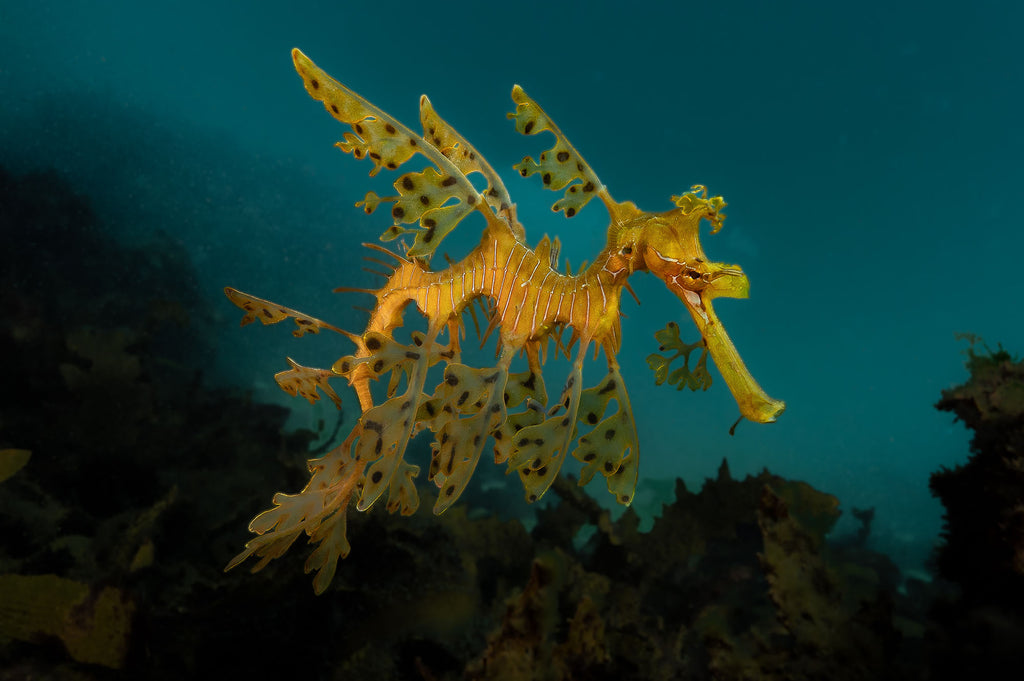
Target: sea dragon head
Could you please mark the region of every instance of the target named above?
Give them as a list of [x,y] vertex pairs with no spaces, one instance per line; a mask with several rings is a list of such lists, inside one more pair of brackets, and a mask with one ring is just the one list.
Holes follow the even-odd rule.
[[684,304],[701,334],[708,351],[736,399],[743,417],[758,423],[773,422],[785,409],[784,402],[770,398],[752,377],[715,313],[711,302],[715,297],[747,298],[750,283],[740,266],[708,261],[699,242],[700,221],[706,218],[715,234],[721,228],[726,215],[721,212],[727,203],[720,196],[708,197],[704,186],[696,185],[689,191],[672,199],[678,208],[662,213],[648,213],[637,210],[630,203],[628,214],[613,215],[613,223],[618,222],[618,228],[608,235],[617,243],[609,245],[613,251],[629,258],[629,270],[647,270],[664,281],[666,285]]

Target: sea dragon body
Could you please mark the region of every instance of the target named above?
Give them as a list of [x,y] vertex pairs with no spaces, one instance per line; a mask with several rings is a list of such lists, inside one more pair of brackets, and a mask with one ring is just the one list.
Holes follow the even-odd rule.
[[[630,504],[638,476],[639,446],[630,401],[615,357],[620,349],[620,300],[630,274],[645,270],[659,277],[684,303],[701,334],[700,343],[682,344],[673,323],[658,338],[686,360],[694,347],[703,350],[696,372],[685,366],[668,375],[669,360],[654,354],[648,359],[659,380],[706,388],[710,381],[702,364],[710,352],[747,420],[773,422],[785,405],[767,396],[747,370],[710,305],[714,297],[747,297],[748,282],[740,267],[707,261],[699,242],[699,222],[708,220],[713,233],[722,227],[724,201],[698,185],[674,199],[675,208],[659,214],[640,211],[632,202],[616,202],[589,166],[540,107],[517,85],[513,90],[515,128],[526,136],[551,131],[557,143],[535,161],[527,156],[516,168],[524,177],[539,174],[546,188],[566,191],[552,208],[571,218],[596,195],[611,216],[606,246],[588,267],[574,274],[557,272],[558,242],[545,237],[531,249],[503,182],[482,156],[435,112],[425,95],[419,104],[423,134],[418,135],[326,74],[297,49],[293,60],[309,94],[352,130],[337,147],[373,162],[372,176],[382,168],[396,170],[419,153],[431,163],[424,170],[400,175],[394,183],[397,196],[381,197],[370,191],[358,205],[369,213],[389,202],[394,223],[380,239],[387,241],[412,233],[415,241],[402,255],[367,243],[394,261],[367,258],[387,268],[385,286],[372,292],[377,301],[363,335],[350,333],[308,315],[229,288],[226,295],[247,313],[241,322],[296,320],[295,336],[326,329],[346,335],[357,348],[328,369],[306,368],[289,359],[291,369],[274,376],[284,390],[314,402],[322,393],[341,406],[329,379],[344,378],[354,387],[363,412],[343,444],[309,463],[311,479],[299,495],[276,494],[273,507],[251,521],[254,537],[227,568],[257,555],[256,571],[283,553],[303,531],[318,545],[306,563],[319,594],[331,583],[338,558],[347,556],[346,511],[351,500],[364,512],[387,492],[387,510],[411,514],[419,504],[413,480],[420,468],[403,460],[409,441],[424,428],[435,434],[429,475],[440,491],[433,512],[441,513],[460,498],[489,440],[496,460],[519,474],[529,502],[540,498],[551,485],[569,452],[582,463],[581,486],[601,472],[619,503]],[[496,329],[499,349],[495,367],[473,368],[459,362],[463,313],[483,298],[489,322],[484,338]],[[487,222],[479,245],[460,261],[436,271],[429,268],[430,256],[461,220],[476,212]],[[541,369],[551,338],[566,356],[579,344],[559,399],[549,404]],[[583,359],[592,343],[605,354],[609,371],[595,387],[582,388]],[[410,302],[426,317],[426,332],[412,331],[410,344],[393,338]],[[390,374],[386,400],[375,405],[369,382]],[[443,378],[431,394],[424,392],[429,368],[444,361]],[[513,359],[525,353],[527,370],[510,374]],[[466,176],[480,172],[488,186],[479,192]],[[568,344],[560,340],[566,327],[573,330]],[[611,400],[618,408],[606,416]],[[448,344],[437,340],[447,330]]]

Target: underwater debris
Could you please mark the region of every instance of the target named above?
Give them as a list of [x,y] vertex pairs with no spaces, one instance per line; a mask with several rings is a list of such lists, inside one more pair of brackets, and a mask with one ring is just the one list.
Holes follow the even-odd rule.
[[[346,379],[357,393],[363,415],[341,446],[308,463],[311,479],[298,494],[276,493],[272,507],[249,523],[256,536],[227,566],[227,570],[255,556],[254,572],[281,555],[304,533],[317,545],[306,564],[319,594],[328,587],[339,559],[349,554],[345,520],[349,504],[364,512],[384,497],[389,512],[414,513],[420,501],[413,481],[421,469],[404,461],[409,441],[423,429],[435,434],[427,477],[441,490],[432,510],[438,515],[452,506],[462,494],[491,441],[496,461],[518,475],[530,503],[546,494],[570,454],[582,463],[580,486],[600,474],[618,503],[631,504],[638,476],[639,442],[629,398],[616,356],[621,344],[620,299],[632,273],[647,271],[661,278],[687,309],[702,337],[695,345],[682,344],[674,321],[656,336],[663,350],[675,350],[674,357],[648,357],[659,384],[665,381],[695,390],[708,388],[707,356],[715,361],[744,418],[760,423],[774,422],[786,406],[765,393],[750,374],[711,307],[716,297],[746,298],[750,282],[738,266],[708,261],[698,240],[702,220],[716,233],[723,226],[725,201],[698,185],[672,199],[675,209],[659,213],[644,212],[631,202],[618,202],[551,119],[518,85],[512,88],[515,130],[527,136],[549,132],[555,146],[514,166],[524,178],[537,174],[546,188],[564,193],[551,208],[570,219],[597,197],[610,215],[606,245],[588,268],[558,272],[558,241],[544,237],[531,249],[504,183],[482,155],[438,115],[425,95],[420,102],[421,136],[329,76],[297,49],[291,55],[308,93],[339,121],[352,128],[336,146],[357,159],[371,159],[371,177],[383,169],[396,170],[420,155],[426,163],[396,177],[393,197],[369,192],[357,205],[369,214],[388,203],[393,224],[381,235],[382,242],[413,236],[412,244],[392,251],[371,243],[366,246],[389,259],[370,259],[387,270],[382,289],[335,289],[372,294],[377,299],[363,334],[350,333],[290,308],[227,287],[224,293],[245,312],[241,323],[273,324],[292,317],[296,336],[330,329],[350,339],[357,349],[327,369],[306,368],[289,359],[291,369],[274,376],[283,390],[313,402],[322,394],[341,403],[329,380]],[[461,363],[460,343],[464,314],[479,302],[486,313],[485,338],[497,331],[498,359],[494,367],[474,368]],[[471,213],[485,221],[479,246],[445,269],[430,270],[430,261],[442,241]],[[551,343],[573,363],[563,388],[549,402],[542,370]],[[594,387],[583,387],[583,362],[592,344],[606,355],[607,372]],[[427,329],[405,344],[393,336],[411,303],[425,316]],[[430,367],[444,363],[443,380],[429,393],[425,385]],[[369,383],[388,376],[386,401],[376,404]],[[528,367],[519,373],[511,370],[513,359],[525,353]],[[487,187],[479,192],[468,176],[481,175]],[[689,352],[700,346],[702,354],[691,370]],[[685,365],[669,373],[670,363],[681,355]],[[438,340],[447,331],[447,345]]]

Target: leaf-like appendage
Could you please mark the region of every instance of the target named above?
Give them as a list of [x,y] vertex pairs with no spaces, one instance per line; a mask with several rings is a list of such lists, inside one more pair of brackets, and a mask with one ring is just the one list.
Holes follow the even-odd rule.
[[290,317],[294,319],[298,328],[292,332],[296,337],[300,337],[307,333],[319,333],[319,328],[326,328],[347,335],[344,331],[332,325],[297,311],[239,291],[227,286],[224,291],[230,301],[246,312],[241,322],[242,327],[257,320],[266,325],[278,323]]
[[710,223],[712,227],[711,233],[714,234],[720,230],[727,216],[720,211],[727,205],[722,196],[707,197],[707,188],[703,185],[693,185],[690,191],[685,192],[680,196],[673,196],[672,201],[683,210],[684,214],[688,215],[696,211],[703,211],[706,218]]
[[313,476],[301,493],[293,495],[278,493],[273,498],[274,507],[263,512],[250,523],[249,530],[258,535],[247,543],[244,550],[233,558],[224,569],[228,571],[253,555],[260,559],[251,571],[259,571],[271,560],[282,556],[303,531],[310,537],[310,542],[320,544],[307,561],[306,572],[316,570],[318,574],[314,579],[314,589],[319,595],[328,586],[333,576],[337,560],[346,556],[350,548],[345,535],[345,516],[347,507],[361,475],[363,464],[350,456],[347,441],[322,457],[310,460],[307,465]]
[[[416,234],[415,243],[407,255],[429,259],[443,238],[472,210],[479,208],[489,221],[496,219],[458,165],[430,142],[329,76],[296,48],[292,53],[296,70],[303,79],[308,93],[315,99],[322,102],[329,113],[338,120],[351,126],[354,132],[344,134],[344,141],[337,143],[338,147],[357,158],[370,158],[374,165],[370,174],[375,175],[382,167],[394,170],[420,152],[436,165],[436,169],[428,167],[424,172],[404,174],[395,184],[400,193],[400,197],[379,197],[371,193],[360,204],[370,214],[378,203],[393,202],[392,215],[397,222],[383,234],[382,240],[392,239],[406,231]],[[419,227],[407,231],[398,225],[418,222]],[[453,200],[458,202],[452,205],[443,205]]]
[[483,195],[488,204],[498,212],[509,210],[511,199],[503,182],[493,168],[477,150],[446,121],[439,116],[426,95],[422,95],[420,102],[420,118],[423,129],[423,138],[453,162],[463,174],[468,176],[471,172],[479,172],[485,177],[488,186]]
[[517,104],[516,111],[507,115],[514,119],[517,131],[525,135],[532,135],[546,130],[552,132],[557,140],[555,146],[541,154],[538,162],[527,156],[515,168],[524,177],[537,173],[541,175],[544,186],[553,190],[559,190],[569,185],[563,197],[552,206],[553,211],[564,211],[566,217],[572,217],[604,188],[597,176],[541,107],[528,96],[517,84],[512,90],[512,98]]
[[[612,369],[598,385],[582,392],[578,422],[594,426],[589,433],[579,437],[577,446],[572,455],[585,464],[580,474],[579,485],[586,485],[598,471],[606,477],[608,489],[615,495],[618,502],[627,505],[631,503],[635,490],[638,471],[639,451],[635,425],[630,404],[623,380],[617,369]],[[618,408],[614,414],[601,420],[612,398],[617,400]]]
[[282,389],[293,396],[302,396],[312,404],[319,400],[318,388],[340,409],[342,404],[341,399],[329,384],[327,379],[338,376],[332,370],[320,369],[301,366],[290,358],[286,358],[292,369],[275,374],[275,380]]
[[[712,377],[707,368],[708,349],[703,340],[692,343],[684,343],[680,338],[678,325],[674,322],[669,322],[665,328],[656,332],[655,337],[660,346],[659,351],[675,351],[670,357],[653,353],[646,358],[648,365],[655,373],[656,384],[660,385],[666,382],[680,390],[687,386],[694,391],[708,389],[712,383]],[[688,367],[690,354],[697,349],[701,349],[701,354],[693,368]],[[679,357],[683,357],[683,365],[670,372],[671,365]]]

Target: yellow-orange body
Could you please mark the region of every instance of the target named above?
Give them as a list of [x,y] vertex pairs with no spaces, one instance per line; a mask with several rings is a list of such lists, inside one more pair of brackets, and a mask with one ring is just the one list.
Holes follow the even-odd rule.
[[[327,329],[344,334],[357,348],[328,369],[307,368],[289,360],[292,368],[275,376],[282,389],[315,402],[321,392],[340,405],[330,379],[346,378],[358,394],[362,415],[342,445],[310,463],[311,480],[299,495],[276,494],[274,507],[254,519],[249,528],[258,534],[228,567],[255,555],[262,557],[255,570],[282,554],[303,531],[318,545],[307,563],[318,593],[329,585],[338,559],[348,553],[344,515],[350,502],[365,511],[386,493],[388,511],[414,512],[419,500],[413,481],[420,468],[403,460],[409,440],[424,428],[435,433],[429,476],[439,489],[435,513],[446,510],[463,492],[488,442],[493,442],[494,460],[517,472],[531,502],[548,490],[569,452],[582,463],[580,485],[600,472],[620,504],[631,502],[637,478],[639,445],[628,395],[618,365],[621,294],[632,272],[649,271],[662,279],[686,306],[703,338],[699,344],[682,345],[673,322],[658,338],[676,356],[647,358],[659,381],[706,387],[710,381],[703,367],[708,353],[716,362],[746,419],[772,422],[785,405],[768,397],[751,377],[713,311],[711,300],[717,296],[746,297],[748,284],[740,268],[707,261],[698,239],[700,221],[707,220],[716,232],[722,225],[724,201],[697,186],[675,199],[675,209],[648,214],[629,202],[617,203],[553,122],[517,85],[513,90],[517,131],[529,135],[550,131],[557,142],[536,161],[528,157],[516,167],[523,176],[538,174],[547,188],[566,191],[552,208],[571,218],[595,196],[605,205],[611,218],[606,246],[589,267],[574,274],[557,272],[558,241],[545,238],[531,249],[504,184],[479,153],[435,112],[426,97],[421,98],[421,136],[332,79],[296,49],[292,57],[310,95],[352,130],[338,146],[358,158],[370,158],[375,175],[381,168],[395,170],[420,153],[431,163],[422,171],[402,174],[393,182],[398,195],[382,198],[371,192],[359,203],[370,214],[382,203],[391,203],[392,225],[381,238],[388,241],[412,233],[415,241],[401,255],[368,243],[394,260],[369,259],[390,269],[384,286],[372,292],[377,300],[363,334],[349,333],[320,320],[230,288],[227,297],[247,312],[243,324],[259,319],[266,324],[294,317],[297,335]],[[460,363],[459,341],[464,311],[481,298],[489,325],[485,337],[496,330],[500,353],[494,367],[473,368]],[[461,260],[435,272],[428,264],[439,243],[470,214],[482,215],[486,223],[479,245]],[[549,339],[567,356],[579,341],[570,373],[557,399],[549,403],[541,371]],[[604,351],[609,371],[594,387],[583,389],[583,359],[592,342]],[[411,342],[401,343],[393,336],[411,302],[427,320],[426,333],[412,332]],[[703,352],[695,372],[686,366],[668,374],[669,363],[697,347]],[[445,364],[442,380],[429,394],[425,392],[428,369],[441,361]],[[376,405],[369,383],[388,374],[387,400]],[[512,359],[525,353],[527,369],[510,374]],[[488,186],[479,192],[466,176],[480,172]],[[562,332],[568,328],[572,337],[563,345]],[[438,340],[447,331],[447,345]]]

